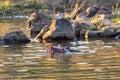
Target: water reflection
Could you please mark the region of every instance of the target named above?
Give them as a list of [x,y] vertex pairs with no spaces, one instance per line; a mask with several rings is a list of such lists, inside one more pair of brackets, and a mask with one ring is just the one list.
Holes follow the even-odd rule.
[[[67,42],[67,45],[69,45],[74,49],[87,51],[88,52],[76,53],[72,53],[68,55],[60,56],[61,55],[56,55],[55,58],[50,58],[50,55],[43,50],[45,50],[49,47],[44,45],[46,44],[40,43],[31,43],[24,45],[4,45],[0,47],[0,67],[1,67],[0,71],[1,79],[34,79],[45,80],[50,79],[54,80],[55,79],[60,80],[64,79],[66,80],[71,79],[69,80],[76,79],[96,80],[103,79],[101,80],[108,79],[112,80],[117,79],[119,79],[120,66],[119,61],[120,63],[120,56],[119,52],[120,52],[119,48],[120,48],[119,44],[120,44],[119,42],[105,42],[98,40],[96,41],[90,41],[89,43],[85,43],[81,44],[78,46],[71,45],[72,42]],[[54,45],[59,44],[57,43],[49,43],[47,44]],[[93,51],[91,54],[90,51]]]
[[[113,39],[105,39],[101,40],[88,40],[87,42],[83,40],[79,40],[75,42],[73,41],[64,41],[44,42],[32,42],[28,44],[18,45],[1,45],[0,48],[0,79],[3,80],[22,80],[20,79],[27,80],[25,79],[32,80],[119,80],[120,78],[120,53],[120,42]],[[65,56],[57,55],[53,58],[50,57],[49,53],[46,52],[47,49],[51,46],[58,46],[56,45],[61,44],[64,46],[70,46],[72,49],[79,50],[82,52],[78,52],[66,54],[64,55]],[[13,22],[5,24],[6,23],[1,23],[6,25],[8,26],[6,27],[11,27],[8,25],[13,25],[14,27],[14,23]],[[5,29],[0,27],[0,30],[4,30]],[[6,30],[10,30],[12,29],[8,29]]]

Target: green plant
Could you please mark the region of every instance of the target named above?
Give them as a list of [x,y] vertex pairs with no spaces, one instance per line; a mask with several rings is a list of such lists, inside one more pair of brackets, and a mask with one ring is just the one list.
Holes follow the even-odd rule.
[[13,9],[13,7],[9,6],[1,5],[0,8],[0,13],[4,15],[6,15],[8,13],[12,13]]
[[31,2],[28,7],[28,8],[41,9],[46,9],[47,8],[44,4],[36,2],[36,1],[32,2]]
[[45,18],[52,19],[53,19],[53,16],[51,14],[47,15],[49,14],[44,15],[47,17]]
[[112,7],[112,14],[116,16],[110,20],[115,23],[119,21],[120,19],[120,0],[117,0],[116,4],[113,6]]
[[120,14],[119,14],[117,15],[116,16],[116,17],[112,19],[112,22],[116,23],[117,22],[120,20]]

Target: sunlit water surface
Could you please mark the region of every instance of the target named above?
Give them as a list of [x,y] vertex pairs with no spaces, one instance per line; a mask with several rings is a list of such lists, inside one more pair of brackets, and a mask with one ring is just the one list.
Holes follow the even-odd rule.
[[[119,40],[109,39],[103,39],[101,40],[94,40],[86,41],[78,40],[77,42],[71,41],[62,41],[48,42],[50,43],[44,42],[30,42],[29,44],[15,45],[1,45],[0,48],[0,80],[27,80],[25,79],[32,80],[120,80],[120,42]],[[66,53],[65,55],[58,54],[53,58],[50,57],[49,53],[46,52],[49,46],[55,46],[59,44],[61,44],[60,43],[65,46],[71,46],[71,48],[76,50],[80,50],[81,52],[70,53]],[[0,28],[1,32],[0,33],[1,35],[12,30],[18,29],[17,26],[21,25],[25,19],[23,20],[4,20],[2,19],[0,25],[1,23]]]

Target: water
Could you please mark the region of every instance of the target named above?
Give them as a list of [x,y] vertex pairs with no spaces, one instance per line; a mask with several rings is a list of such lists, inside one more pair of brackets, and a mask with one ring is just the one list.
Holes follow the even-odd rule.
[[[30,42],[29,44],[15,45],[4,45],[0,46],[0,80],[120,80],[120,42],[119,40],[109,39],[103,39],[99,40],[92,40],[86,41],[78,40],[77,42],[71,41],[65,41],[45,42]],[[49,46],[55,46],[59,44],[60,43],[65,46],[71,46],[71,48],[77,50],[81,50],[81,52],[72,53],[68,53],[63,56],[64,55],[59,55],[59,54],[52,58],[50,56],[46,51],[47,50]],[[11,20],[11,22],[7,21],[3,21],[3,19],[2,19],[0,25],[1,23],[0,27],[1,33],[5,34],[5,30],[3,27],[9,28],[10,29],[6,29],[6,31],[9,31],[17,29],[12,27],[19,26],[22,22],[23,21],[25,21],[25,19],[23,20],[22,21],[18,19],[14,21],[15,20]]]

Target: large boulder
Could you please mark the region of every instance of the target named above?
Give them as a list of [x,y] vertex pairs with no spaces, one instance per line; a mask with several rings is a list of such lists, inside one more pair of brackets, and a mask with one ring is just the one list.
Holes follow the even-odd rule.
[[80,36],[80,31],[83,29],[96,29],[96,26],[88,21],[82,21],[84,22],[80,22],[74,23],[74,28],[76,37]]
[[89,7],[86,9],[87,17],[92,17],[96,15],[99,9],[98,7]]
[[114,29],[116,32],[120,32],[120,25],[116,24],[118,25],[114,25]]
[[97,14],[111,14],[111,10],[109,8],[102,6],[100,6],[98,11]]
[[95,30],[82,29],[80,32],[80,36],[81,38],[85,38],[85,36],[88,36],[88,38],[107,38],[108,37],[113,38],[120,34],[120,32],[118,32],[112,27],[108,27],[110,26],[106,27],[102,30],[95,31]]
[[[110,23],[109,19],[111,18],[111,15],[107,14],[99,14],[95,16],[90,19],[90,22],[95,24],[103,20],[106,20],[108,24],[108,20]],[[104,21],[104,23],[105,23],[105,22]]]
[[115,37],[115,38],[120,40],[120,34],[116,36]]
[[33,12],[27,21],[27,22],[29,26],[29,27],[33,27],[40,24],[50,24],[50,20],[46,17],[45,13],[41,11],[41,12],[36,13],[34,12]]
[[37,25],[38,24],[35,25],[31,28],[30,33],[31,37],[33,37],[37,36],[37,35],[42,29],[42,28],[46,25],[48,24],[39,24]]
[[101,6],[96,6],[92,7],[89,7],[86,9],[87,17],[93,17],[100,14],[111,14],[111,12],[108,8]]
[[53,21],[49,28],[49,30],[43,35],[42,39],[73,39],[74,37],[74,32],[71,24],[69,20],[65,18],[61,18],[63,19],[53,20]]
[[115,23],[119,25],[120,24],[120,20]]
[[46,17],[46,15],[45,11],[41,11],[37,13],[33,12],[27,21],[29,28],[31,28],[30,33],[32,37],[35,37],[41,30],[45,25],[50,25],[51,21],[51,20]]
[[80,32],[80,38],[86,38],[86,36],[89,38],[100,38],[101,36],[102,31],[98,31],[85,29],[82,29]]
[[110,26],[111,26],[115,24],[109,19],[102,19],[104,20],[100,20],[99,23],[103,25]]
[[106,37],[114,37],[118,35],[120,33],[116,31],[115,28],[109,26],[104,28],[102,33],[101,36]]
[[30,42],[30,39],[25,35],[23,31],[13,31],[15,32],[11,32],[6,34],[2,37],[1,37],[0,41],[1,39],[1,44],[22,44]]

